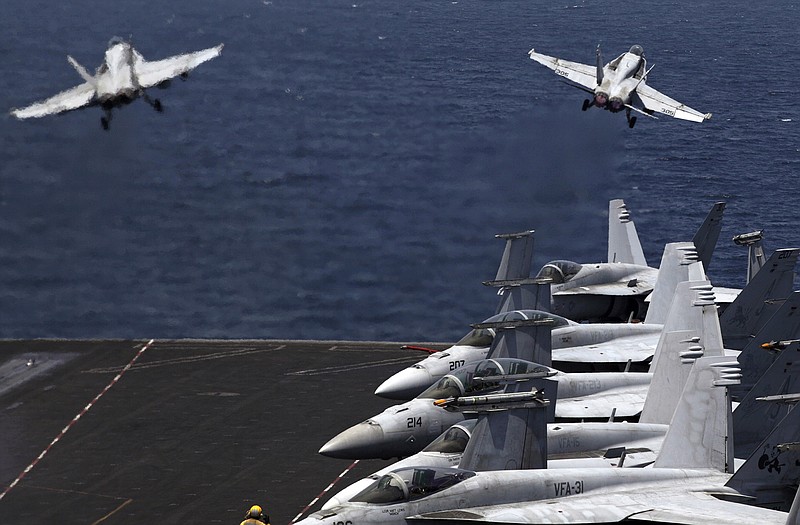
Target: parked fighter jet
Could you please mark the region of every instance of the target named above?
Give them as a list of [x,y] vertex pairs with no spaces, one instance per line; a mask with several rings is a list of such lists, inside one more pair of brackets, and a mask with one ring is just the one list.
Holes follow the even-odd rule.
[[[576,321],[627,321],[631,317],[642,320],[647,308],[646,297],[652,291],[658,276],[658,269],[648,266],[641,249],[639,240],[627,209],[622,200],[612,200],[609,204],[609,223],[608,262],[583,264],[566,260],[554,260],[545,264],[537,275],[536,279],[550,279],[552,283],[552,312]],[[719,202],[714,204],[692,239],[700,260],[707,271],[719,235],[725,203]],[[729,304],[738,292],[719,288],[715,290],[718,302]]]
[[[564,419],[588,419],[607,418],[615,414],[621,418],[636,416],[642,411],[652,377],[651,373],[563,373],[549,368],[549,334],[552,318],[546,313],[531,311],[517,311],[492,317],[482,325],[494,328],[498,332],[487,360],[464,366],[447,375],[415,399],[390,408],[340,433],[319,449],[322,455],[351,459],[406,456],[417,452],[450,425],[457,423],[463,415],[444,411],[433,403],[435,399],[499,391],[504,385],[484,378],[546,370],[558,384],[558,401],[555,407],[555,417]],[[685,358],[696,357],[699,350],[704,355],[723,355],[722,343],[716,311],[707,281],[693,281],[680,284],[664,332],[692,329],[706,337],[705,344],[695,348],[692,337],[688,341],[689,347],[680,350]]]
[[628,126],[633,129],[637,117],[631,117],[631,110],[652,118],[656,112],[681,119],[700,122],[710,119],[711,113],[703,114],[659,92],[646,84],[647,76],[653,66],[647,67],[643,49],[640,45],[633,45],[630,50],[603,66],[601,50],[599,44],[596,51],[596,66],[567,61],[538,53],[531,49],[529,55],[531,59],[553,70],[560,76],[572,82],[574,86],[592,95],[592,99],[585,99],[581,110],[585,111],[593,106],[616,113],[625,110]]
[[109,43],[103,62],[93,76],[71,56],[67,57],[68,62],[73,66],[85,82],[45,100],[20,109],[12,109],[11,114],[19,119],[36,118],[57,114],[85,107],[98,105],[102,107],[105,114],[100,120],[104,129],[108,129],[112,116],[112,109],[128,104],[140,96],[157,111],[164,111],[160,100],[150,98],[145,90],[154,86],[163,88],[168,86],[170,79],[177,77],[186,78],[189,72],[199,65],[220,55],[223,44],[197,52],[179,55],[156,61],[148,61],[127,42],[115,36]]
[[[318,525],[333,522],[369,524],[391,524],[424,523],[451,524],[475,522],[510,524],[642,522],[700,524],[709,523],[747,523],[796,524],[800,498],[796,487],[800,474],[800,447],[795,446],[800,425],[800,412],[793,410],[781,421],[734,476],[730,430],[730,404],[727,397],[713,410],[697,410],[698,397],[686,398],[679,405],[653,469],[542,469],[548,453],[542,409],[547,406],[538,389],[529,392],[450,399],[441,403],[450,409],[478,411],[479,419],[458,469],[417,467],[401,468],[385,474],[349,501],[313,514],[299,525]],[[736,382],[736,373],[726,357],[706,358],[696,360],[691,374],[720,387]]]

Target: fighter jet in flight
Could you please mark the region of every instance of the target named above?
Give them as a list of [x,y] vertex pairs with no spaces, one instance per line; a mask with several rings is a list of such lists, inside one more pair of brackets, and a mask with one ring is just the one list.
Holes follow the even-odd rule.
[[677,118],[697,122],[701,122],[711,118],[711,113],[703,114],[661,93],[646,84],[647,77],[653,66],[647,67],[643,48],[639,45],[633,45],[630,50],[603,66],[601,50],[599,44],[596,51],[596,66],[572,62],[538,53],[531,49],[529,55],[531,59],[555,71],[555,73],[572,82],[576,87],[591,94],[593,98],[584,100],[582,108],[583,112],[593,106],[616,113],[624,110],[630,129],[636,124],[636,117],[631,117],[631,110],[652,118],[656,112]]
[[127,42],[118,37],[113,37],[109,43],[103,62],[93,76],[71,56],[66,57],[68,61],[83,79],[83,83],[45,100],[20,109],[12,109],[11,114],[19,119],[36,118],[57,114],[89,106],[101,106],[105,113],[101,120],[102,127],[107,130],[112,117],[112,109],[128,104],[140,96],[158,112],[164,111],[159,99],[151,99],[145,90],[151,87],[166,88],[173,77],[186,78],[189,72],[199,65],[220,55],[223,44],[196,52],[178,55],[155,61],[148,61]]

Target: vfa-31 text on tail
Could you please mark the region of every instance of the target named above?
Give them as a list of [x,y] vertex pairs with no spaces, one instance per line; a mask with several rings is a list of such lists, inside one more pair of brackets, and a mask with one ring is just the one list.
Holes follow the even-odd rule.
[[148,61],[126,41],[114,36],[109,43],[103,62],[92,75],[72,57],[68,56],[68,60],[85,82],[45,100],[20,109],[12,109],[11,114],[19,119],[38,118],[90,106],[100,105],[106,114],[100,119],[104,129],[108,129],[113,109],[129,103],[140,96],[159,112],[163,110],[161,103],[158,99],[151,99],[145,90],[151,87],[167,87],[171,78],[178,77],[185,79],[189,72],[199,65],[220,55],[223,44],[200,51],[178,55],[156,61]]
[[630,50],[603,66],[601,51],[598,44],[596,66],[568,61],[539,53],[533,49],[528,53],[531,59],[553,70],[562,77],[576,84],[577,87],[591,94],[593,98],[584,100],[582,108],[585,111],[593,106],[615,112],[625,111],[629,127],[633,128],[637,118],[630,115],[632,110],[653,118],[655,112],[686,120],[701,122],[711,118],[711,113],[703,114],[659,92],[646,84],[647,76],[652,67],[647,68],[643,47],[634,44]]

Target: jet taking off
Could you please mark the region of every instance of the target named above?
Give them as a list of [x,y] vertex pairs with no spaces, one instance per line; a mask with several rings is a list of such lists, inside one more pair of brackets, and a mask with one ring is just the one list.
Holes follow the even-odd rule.
[[115,36],[109,43],[103,62],[93,76],[71,56],[67,57],[68,62],[73,66],[85,82],[45,100],[20,109],[12,109],[11,114],[19,119],[36,118],[57,114],[89,106],[101,105],[105,113],[100,122],[104,129],[108,129],[112,114],[112,109],[129,103],[140,96],[157,111],[164,111],[161,102],[157,99],[151,99],[145,90],[154,86],[165,89],[173,77],[186,78],[189,72],[199,65],[220,55],[223,44],[197,52],[178,55],[156,61],[148,61],[127,42]]
[[601,50],[598,44],[596,55],[596,66],[567,61],[539,53],[533,49],[528,53],[531,59],[555,71],[555,73],[572,82],[580,89],[591,94],[593,98],[584,100],[582,108],[583,112],[593,106],[616,113],[625,110],[629,127],[633,128],[636,122],[636,117],[631,117],[632,110],[652,118],[657,118],[652,114],[657,112],[677,118],[697,122],[701,122],[711,118],[711,113],[703,114],[659,92],[646,84],[647,77],[653,66],[647,68],[643,47],[634,44],[630,50],[603,66]]

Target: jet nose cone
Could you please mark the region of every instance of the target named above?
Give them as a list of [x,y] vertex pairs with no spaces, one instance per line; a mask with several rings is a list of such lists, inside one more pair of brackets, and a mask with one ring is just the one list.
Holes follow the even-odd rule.
[[366,421],[353,426],[342,432],[327,442],[319,451],[320,454],[330,457],[342,459],[369,459],[381,456],[374,454],[374,450],[384,441],[384,432],[379,424],[370,421]]
[[409,367],[395,374],[387,379],[376,389],[375,394],[382,397],[395,400],[407,400],[412,399],[421,393],[433,383],[433,379],[427,369],[423,368]]

